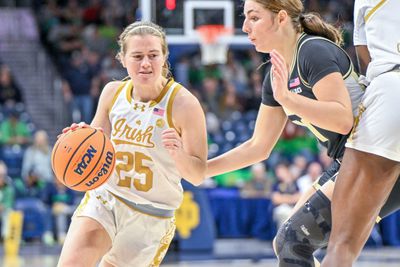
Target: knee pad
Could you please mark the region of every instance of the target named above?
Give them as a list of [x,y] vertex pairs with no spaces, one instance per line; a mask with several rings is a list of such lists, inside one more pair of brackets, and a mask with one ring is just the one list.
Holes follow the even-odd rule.
[[308,267],[315,267],[313,254],[317,249],[325,247],[328,242],[331,229],[331,207],[329,199],[320,191],[317,191],[292,217],[279,228],[276,238],[276,251],[279,261],[279,266],[290,267],[299,266]]

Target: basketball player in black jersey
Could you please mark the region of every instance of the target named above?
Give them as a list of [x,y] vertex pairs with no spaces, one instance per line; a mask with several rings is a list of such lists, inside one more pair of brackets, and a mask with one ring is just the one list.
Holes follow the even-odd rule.
[[[316,14],[304,14],[302,2],[298,0],[246,0],[244,6],[245,19],[243,28],[258,52],[269,53],[270,57],[263,85],[263,96],[252,138],[234,149],[208,162],[208,175],[212,176],[251,165],[268,157],[280,135],[287,119],[308,128],[328,150],[328,155],[335,160],[309,191],[304,194],[294,208],[293,214],[279,230],[273,246],[279,258],[279,266],[315,266],[313,255],[314,251],[327,245],[331,227],[331,210],[330,201],[336,176],[340,167],[346,141],[353,126],[353,121],[358,111],[357,107],[364,93],[364,88],[358,84],[358,77],[348,56],[340,47],[342,40],[339,30],[324,22]],[[379,216],[387,215],[398,207],[396,194],[392,194]],[[393,191],[400,192],[398,184]]]

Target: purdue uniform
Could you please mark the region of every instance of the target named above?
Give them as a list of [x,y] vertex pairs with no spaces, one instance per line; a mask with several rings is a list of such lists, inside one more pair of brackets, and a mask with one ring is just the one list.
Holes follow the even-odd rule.
[[[314,94],[312,88],[317,82],[325,76],[333,72],[338,72],[342,74],[346,86],[349,92],[352,103],[353,113],[356,114],[358,106],[365,90],[358,84],[358,76],[354,71],[353,66],[349,57],[342,49],[332,42],[327,39],[320,37],[308,35],[303,33],[297,42],[296,51],[291,69],[288,87],[290,91],[312,99],[316,99]],[[293,123],[306,127],[314,134],[322,145],[327,148],[328,155],[335,160],[329,171],[330,176],[325,174],[319,179],[319,184],[322,185],[336,173],[339,167],[339,162],[343,155],[344,151],[344,146],[348,136],[326,130],[318,127],[308,122],[284,108],[285,113]],[[281,106],[273,97],[271,64],[266,69],[267,73],[263,83],[263,92],[262,103],[269,106]],[[336,61],[338,64],[331,64]]]
[[[89,216],[99,221],[108,233],[113,243],[111,250],[104,256],[106,261],[117,266],[158,266],[166,252],[175,230],[174,210],[178,208],[183,198],[183,190],[180,182],[181,178],[173,160],[166,149],[162,145],[161,134],[163,130],[174,126],[171,117],[173,101],[181,86],[170,78],[157,99],[147,102],[140,102],[133,99],[132,94],[133,86],[131,80],[124,82],[115,94],[109,114],[112,129],[110,136],[116,152],[116,160],[114,172],[106,183],[99,188],[88,192],[76,212],[76,216]],[[90,201],[92,205],[85,205]]]
[[[346,141],[349,136],[329,131],[318,127],[293,114],[290,110],[284,109],[289,119],[296,124],[307,127],[317,138],[321,144],[327,148],[329,156],[334,159],[332,165],[325,171],[314,185],[317,192],[279,229],[276,239],[276,250],[281,266],[314,266],[313,252],[327,245],[331,229],[331,207],[330,200],[318,189],[325,183],[330,180],[334,181],[338,173],[345,148]],[[327,39],[302,33],[297,43],[295,58],[291,67],[288,87],[290,91],[312,99],[317,99],[313,93],[312,88],[318,81],[330,73],[337,72],[341,73],[352,102],[353,116],[358,117],[359,105],[363,97],[365,89],[358,82],[358,75],[354,72],[352,63],[345,51]],[[263,85],[263,97],[262,104],[270,106],[281,106],[273,97],[272,84],[272,72],[269,71],[273,65],[269,65]],[[381,211],[380,217],[388,215],[396,205],[397,199],[396,195],[400,190],[400,182],[396,183],[390,198]]]

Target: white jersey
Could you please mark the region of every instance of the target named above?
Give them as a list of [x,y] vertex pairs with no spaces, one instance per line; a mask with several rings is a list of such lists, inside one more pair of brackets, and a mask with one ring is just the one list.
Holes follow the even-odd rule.
[[400,22],[400,0],[356,0],[354,8],[354,45],[367,45],[371,57],[371,61],[368,66],[367,73],[367,79],[370,81],[377,76],[383,73],[393,69],[396,65],[400,64],[400,32],[399,28]]
[[133,99],[132,94],[133,83],[129,80],[120,87],[114,97],[112,106],[109,113],[109,117],[112,127],[110,136],[116,152],[116,161],[114,171],[104,187],[118,198],[138,204],[150,205],[156,208],[174,210],[180,206],[183,195],[183,190],[181,184],[181,178],[174,161],[170,156],[168,152],[162,145],[161,135],[163,130],[173,127],[172,116],[172,105],[177,92],[182,87],[171,78],[156,100],[147,102],[140,102]]

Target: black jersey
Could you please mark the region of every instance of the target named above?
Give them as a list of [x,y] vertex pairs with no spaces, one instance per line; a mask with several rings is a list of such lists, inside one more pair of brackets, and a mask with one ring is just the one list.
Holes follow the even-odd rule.
[[[358,77],[354,70],[353,65],[349,57],[344,50],[329,40],[324,38],[310,35],[303,33],[297,42],[296,50],[290,72],[288,87],[290,91],[308,98],[316,99],[314,94],[312,88],[317,82],[330,73],[337,72],[341,73],[352,100],[353,114],[356,115],[357,111],[357,107],[360,102],[364,90],[358,83]],[[286,109],[284,109],[289,119],[294,123],[308,128],[318,139],[320,143],[328,149],[328,155],[333,158],[340,158],[343,156],[345,145],[348,135],[343,135],[320,128],[308,122]],[[273,97],[272,85],[271,62],[266,68],[266,75],[263,83],[262,104],[270,106],[281,106]]]

